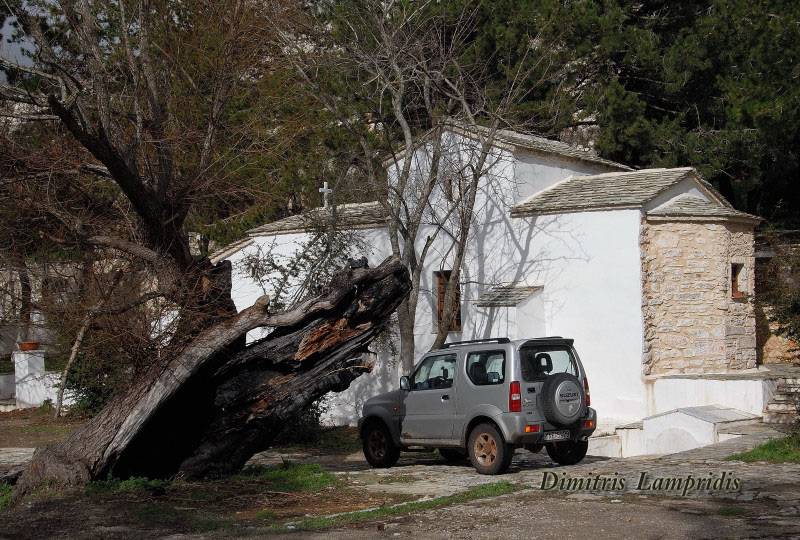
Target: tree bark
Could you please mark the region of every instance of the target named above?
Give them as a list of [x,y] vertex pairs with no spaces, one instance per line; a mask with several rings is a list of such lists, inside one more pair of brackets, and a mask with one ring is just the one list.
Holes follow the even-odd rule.
[[20,323],[18,335],[18,341],[27,341],[30,337],[30,331],[32,323],[32,290],[27,266],[23,260],[19,266],[20,298]]
[[83,321],[70,350],[70,355],[66,364],[62,371],[58,388],[54,414],[54,419],[60,418],[64,392],[68,374],[71,367],[77,357],[86,332],[90,324],[92,314],[90,310],[84,316]]
[[[393,256],[374,269],[344,267],[318,296],[311,298],[286,311],[272,314],[267,312],[268,298],[263,297],[253,306],[201,333],[174,358],[145,372],[125,393],[119,395],[98,415],[56,446],[38,449],[14,491],[16,498],[36,490],[43,485],[75,486],[105,476],[192,477],[215,476],[239,470],[254,453],[267,447],[290,415],[332,390],[341,390],[372,366],[363,366],[359,357],[388,323],[391,314],[411,289],[407,269]],[[245,333],[257,327],[275,328],[266,338],[243,347]]]

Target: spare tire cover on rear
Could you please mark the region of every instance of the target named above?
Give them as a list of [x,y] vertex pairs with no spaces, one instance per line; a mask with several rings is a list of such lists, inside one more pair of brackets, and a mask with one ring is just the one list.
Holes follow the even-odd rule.
[[549,376],[544,383],[542,389],[542,398],[545,417],[549,422],[559,425],[568,425],[572,424],[584,416],[586,411],[586,401],[585,390],[579,379],[573,375],[566,373],[560,373]]

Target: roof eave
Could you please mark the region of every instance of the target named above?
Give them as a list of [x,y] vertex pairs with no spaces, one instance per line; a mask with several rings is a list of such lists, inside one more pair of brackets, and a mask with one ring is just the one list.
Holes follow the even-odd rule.
[[222,250],[210,255],[209,260],[214,264],[226,259],[241,250],[255,242],[253,238],[247,238],[226,247]]
[[[512,152],[518,151],[522,149],[536,153],[557,157],[572,161],[599,164],[622,171],[636,171],[632,167],[597,156],[579,156],[562,153],[555,150],[549,150],[520,142],[511,137],[501,134],[496,134],[492,143],[495,148]],[[473,131],[453,124],[447,124],[444,129],[453,133],[464,136],[478,142],[482,142],[480,137]],[[384,167],[392,165],[404,158],[408,153],[408,146],[404,146],[394,154],[385,158],[381,162]],[[429,139],[434,131],[432,128],[417,140],[423,142]]]
[[512,218],[533,217],[541,215],[571,214],[585,212],[598,212],[624,210],[641,209],[642,205],[636,204],[629,205],[612,205],[602,206],[580,207],[570,207],[551,210],[521,209],[522,210],[512,209],[510,214]]
[[688,216],[650,215],[645,216],[648,221],[666,222],[667,221],[694,222],[736,222],[757,225],[763,221],[761,217],[747,215],[739,216]]
[[[304,227],[297,227],[286,229],[267,231],[259,231],[249,234],[251,238],[292,234],[298,234],[307,233],[318,230],[323,230],[314,223]],[[383,228],[387,226],[387,222],[372,222],[374,223],[351,224],[346,225],[348,230],[363,230]]]
[[723,206],[730,209],[733,209],[733,205],[712,186],[708,181],[704,179],[696,169],[692,168],[690,173],[692,179],[701,191],[709,197]]

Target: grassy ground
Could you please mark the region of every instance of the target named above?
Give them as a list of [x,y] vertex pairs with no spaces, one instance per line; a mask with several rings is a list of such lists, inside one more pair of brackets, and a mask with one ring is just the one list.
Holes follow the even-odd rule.
[[11,505],[13,487],[7,484],[0,482],[0,511]]
[[0,412],[0,448],[32,448],[50,444],[60,441],[85,422],[85,419],[71,417],[53,418],[54,411],[52,406],[43,406],[37,409],[24,409],[7,412]]
[[764,444],[758,446],[751,451],[730,456],[725,459],[749,462],[796,463],[800,463],[800,433],[796,433],[791,436],[784,438],[772,440]]
[[465,503],[473,500],[497,496],[518,491],[523,487],[504,481],[490,484],[485,484],[455,495],[420,501],[410,502],[361,511],[352,512],[329,517],[307,518],[297,522],[287,523],[274,528],[277,530],[308,530],[332,527],[373,518],[433,509],[454,504]]
[[[0,519],[8,524],[10,537],[30,526],[45,527],[63,537],[79,536],[88,527],[101,528],[116,538],[137,538],[151,535],[158,536],[166,530],[173,534],[206,534],[228,536],[260,536],[267,533],[322,529],[378,518],[422,511],[518,491],[522,486],[506,482],[483,485],[452,496],[416,501],[410,495],[369,492],[351,482],[347,475],[334,475],[316,464],[296,464],[286,462],[276,467],[253,466],[226,478],[196,482],[152,480],[146,478],[110,479],[90,482],[80,491],[39,493],[23,505],[9,506],[10,486],[0,487]],[[48,536],[47,530],[36,529]]]

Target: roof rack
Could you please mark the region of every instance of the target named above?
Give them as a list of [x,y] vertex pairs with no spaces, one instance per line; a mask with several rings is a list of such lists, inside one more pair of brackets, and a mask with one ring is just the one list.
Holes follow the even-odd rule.
[[533,346],[539,344],[553,344],[551,343],[565,344],[569,346],[572,346],[574,342],[574,338],[565,338],[561,336],[548,336],[546,337],[532,338],[525,341],[521,346]]
[[464,341],[448,343],[443,344],[439,349],[445,349],[454,346],[470,344],[485,343],[496,343],[503,344],[510,343],[510,339],[505,337],[499,338],[492,338],[473,340]]

